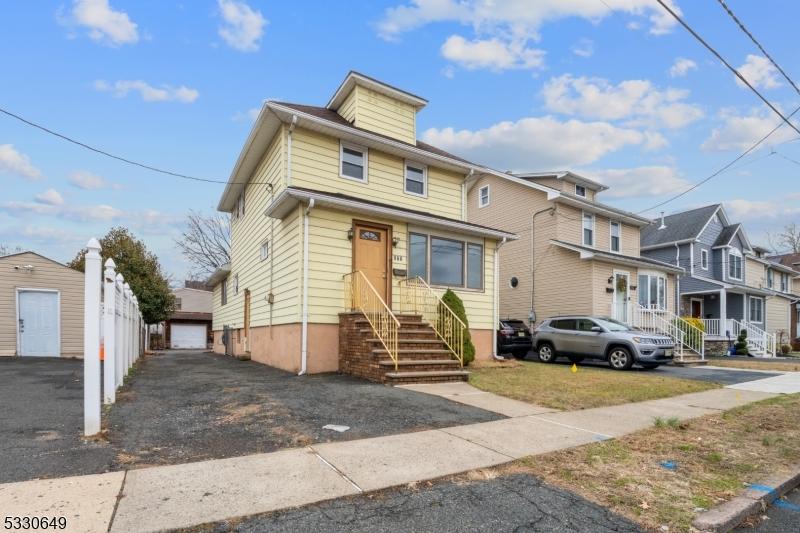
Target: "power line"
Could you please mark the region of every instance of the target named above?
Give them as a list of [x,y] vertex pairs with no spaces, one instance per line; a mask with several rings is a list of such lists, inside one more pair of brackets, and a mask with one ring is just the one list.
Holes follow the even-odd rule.
[[730,70],[776,114],[788,125],[800,135],[800,130],[785,116],[765,97],[743,76],[739,72],[739,71],[727,62],[718,51],[709,44],[690,26],[662,0],[656,0],[659,4],[683,26],[686,30],[718,59]]
[[791,85],[798,94],[800,94],[800,89],[795,83],[778,64],[753,35],[744,25],[732,11],[725,1],[726,0],[717,0],[722,7],[739,27],[759,49],[764,55],[776,68]]

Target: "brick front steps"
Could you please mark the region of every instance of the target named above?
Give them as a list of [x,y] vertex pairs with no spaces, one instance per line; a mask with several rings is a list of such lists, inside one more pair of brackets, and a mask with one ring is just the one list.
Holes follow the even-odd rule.
[[387,350],[376,336],[363,314],[355,312],[340,313],[339,350],[339,367],[342,372],[378,382],[392,384],[428,383],[435,382],[466,381],[469,373],[464,370],[429,325],[422,321],[421,315],[405,314],[396,315],[401,325],[398,334],[398,358],[397,369]]

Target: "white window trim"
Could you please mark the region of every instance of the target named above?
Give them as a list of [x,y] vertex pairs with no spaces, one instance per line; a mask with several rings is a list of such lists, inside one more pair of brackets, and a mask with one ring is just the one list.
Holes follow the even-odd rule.
[[16,319],[15,323],[16,347],[16,351],[17,355],[21,355],[22,349],[22,334],[19,333],[20,307],[20,297],[22,292],[36,292],[55,293],[57,297],[57,314],[56,318],[57,326],[57,353],[51,356],[60,358],[62,349],[61,314],[62,314],[61,297],[61,290],[57,289],[22,287],[17,287],[15,290]]
[[708,250],[705,249],[701,249],[701,269],[705,271],[709,271]]
[[[596,223],[595,214],[583,211],[581,219],[581,241],[583,246],[595,247],[596,238],[595,229]],[[591,217],[592,224],[591,227],[592,239],[592,243],[585,243],[585,229],[584,225],[586,216]]]
[[[647,295],[646,301],[647,303],[646,308],[658,310],[667,310],[669,303],[669,286],[667,276],[662,272],[646,270],[640,270],[637,275],[637,295],[636,300],[639,305],[639,295],[646,291]],[[654,308],[650,302],[650,278],[655,278],[663,282],[664,292],[663,308],[662,306],[659,297],[658,289],[659,281],[656,282],[656,303]],[[643,287],[639,279],[641,277],[647,277],[647,282],[645,287]]]
[[[747,318],[749,322],[756,324],[764,324],[765,318],[765,303],[763,298],[754,296],[748,296],[748,314]],[[752,303],[757,299],[760,303],[760,320],[751,320],[753,307]]]
[[[346,179],[357,183],[366,184],[370,181],[368,179],[369,157],[369,151],[367,147],[360,145],[340,140],[340,152],[338,173],[340,178]],[[342,170],[343,162],[343,152],[344,148],[359,151],[363,153],[363,163],[364,175],[363,179],[357,178],[343,174]]]
[[[404,166],[403,189],[405,194],[423,198],[428,198],[428,166],[412,160],[404,160]],[[410,166],[422,169],[423,173],[423,193],[421,194],[410,191],[406,188],[408,180],[407,175],[408,167]]]
[[[260,260],[263,261],[269,258],[270,252],[270,244],[269,240],[264,240],[259,248],[259,252]],[[266,249],[266,255],[264,252],[265,247]]]
[[774,286],[774,272],[771,268],[767,268],[766,275],[766,282],[767,288],[772,289]]
[[[744,259],[741,253],[738,249],[734,248],[730,248],[728,251],[727,272],[726,274],[728,278],[738,281],[742,281],[744,277]],[[731,256],[738,257],[741,262],[741,272],[740,277],[735,277],[731,275]]]
[[[620,221],[612,220],[609,223],[609,251],[613,253],[622,253],[622,224]],[[619,232],[618,238],[619,246],[618,250],[613,250],[613,228],[615,224],[617,225]]]
[[[584,185],[574,184],[575,190],[575,195],[579,197],[586,198],[588,197],[587,190],[585,186]],[[579,194],[578,191],[578,187],[579,187],[583,188],[584,194]]]
[[[478,208],[482,208],[490,205],[491,197],[490,187],[487,183],[487,185],[481,186],[478,191]],[[485,188],[486,192],[486,201],[487,202],[483,203],[483,197],[482,192]]]

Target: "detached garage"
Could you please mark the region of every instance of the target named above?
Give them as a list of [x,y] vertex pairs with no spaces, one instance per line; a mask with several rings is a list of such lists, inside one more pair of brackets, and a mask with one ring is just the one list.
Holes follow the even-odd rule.
[[170,334],[170,347],[174,349],[207,349],[207,328],[206,324],[200,324],[172,322]]
[[83,325],[84,275],[64,265],[33,252],[22,252],[0,258],[0,356],[61,357],[83,357]]

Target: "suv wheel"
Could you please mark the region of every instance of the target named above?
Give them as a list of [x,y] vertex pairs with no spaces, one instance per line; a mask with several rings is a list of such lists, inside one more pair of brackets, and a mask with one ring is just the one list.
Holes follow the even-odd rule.
[[544,343],[538,346],[537,355],[540,362],[545,363],[552,363],[556,358],[553,347],[550,343]]
[[627,370],[631,368],[633,364],[633,359],[629,350],[624,347],[613,347],[609,353],[608,360],[611,367],[616,370]]

